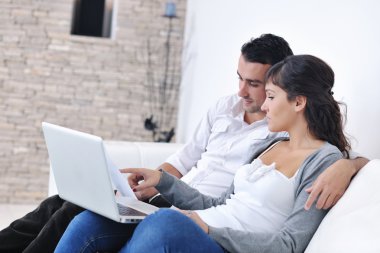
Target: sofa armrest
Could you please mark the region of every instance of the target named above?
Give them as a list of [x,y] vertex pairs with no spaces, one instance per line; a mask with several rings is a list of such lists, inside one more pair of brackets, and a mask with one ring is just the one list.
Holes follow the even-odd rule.
[[[170,143],[139,142],[110,141],[105,141],[104,144],[106,151],[117,168],[125,168],[129,167],[140,168],[140,167],[147,168],[156,168],[166,160],[170,155],[174,153],[181,148],[184,144]],[[53,173],[50,167],[49,186],[48,195],[51,196],[58,193],[57,191]]]

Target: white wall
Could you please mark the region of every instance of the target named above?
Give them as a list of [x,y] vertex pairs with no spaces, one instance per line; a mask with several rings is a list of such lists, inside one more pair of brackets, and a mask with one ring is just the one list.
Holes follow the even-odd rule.
[[183,74],[177,140],[182,142],[187,140],[210,105],[221,96],[236,92],[238,86],[236,71],[241,45],[252,37],[256,37],[263,33],[272,33],[284,37],[289,43],[295,54],[314,54],[329,63],[336,73],[335,98],[348,104],[348,121],[346,127],[347,132],[355,138],[353,148],[370,158],[380,158],[380,135],[378,129],[380,125],[380,83],[378,79],[380,52],[380,1],[360,0],[336,1],[324,0],[314,1],[294,0],[290,1],[268,0],[264,1],[252,0],[188,0],[185,40],[185,48],[183,58]]

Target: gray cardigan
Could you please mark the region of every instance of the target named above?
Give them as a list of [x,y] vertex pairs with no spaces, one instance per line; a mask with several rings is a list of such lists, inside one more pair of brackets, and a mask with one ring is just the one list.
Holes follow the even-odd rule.
[[[248,232],[236,230],[229,228],[221,228],[209,227],[209,235],[223,247],[227,252],[257,252],[262,253],[277,252],[281,253],[290,252],[302,252],[304,251],[327,211],[316,209],[314,204],[308,211],[304,210],[304,205],[308,197],[308,193],[304,192],[306,188],[310,187],[319,174],[336,161],[342,158],[342,153],[334,146],[326,142],[321,148],[309,156],[302,164],[296,177],[295,202],[293,210],[285,222],[281,230],[274,233],[268,233]],[[224,204],[234,191],[233,184],[221,197],[217,198],[204,195],[197,190],[189,186],[184,182],[165,172],[163,172],[160,182],[156,187],[159,192],[170,202],[175,206],[181,209],[188,210],[202,210],[214,206]],[[255,158],[269,145],[267,143],[255,152]]]

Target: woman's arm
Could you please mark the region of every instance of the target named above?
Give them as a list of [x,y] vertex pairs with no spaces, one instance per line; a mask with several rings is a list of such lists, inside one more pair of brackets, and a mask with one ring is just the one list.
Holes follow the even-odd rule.
[[233,183],[228,190],[221,195],[221,197],[213,197],[200,193],[198,190],[191,187],[184,182],[163,171],[160,182],[156,186],[156,188],[164,197],[167,200],[175,206],[181,209],[188,210],[202,210],[214,206],[225,204],[226,199],[230,197],[234,190]]
[[190,210],[202,210],[214,206],[224,204],[226,199],[233,193],[234,189],[233,185],[218,198],[205,195],[196,190],[177,178],[164,171],[160,171],[140,168],[130,168],[119,170],[123,173],[132,173],[141,180],[144,180],[139,184],[133,187],[133,191],[140,191],[154,186],[162,195],[166,199],[173,205],[181,209]]

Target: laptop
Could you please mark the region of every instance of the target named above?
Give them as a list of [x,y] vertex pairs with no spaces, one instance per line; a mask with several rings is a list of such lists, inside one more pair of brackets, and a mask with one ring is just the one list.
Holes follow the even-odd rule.
[[52,169],[56,183],[59,196],[63,199],[108,218],[123,223],[137,223],[141,221],[148,215],[158,210],[158,208],[154,206],[138,200],[133,193],[128,184],[127,180],[123,181],[124,187],[128,188],[130,193],[128,197],[128,192],[122,197],[116,196],[111,178],[117,168],[109,168],[112,164],[107,155],[102,139],[96,136],[55,125],[49,123],[43,122],[42,127]]

